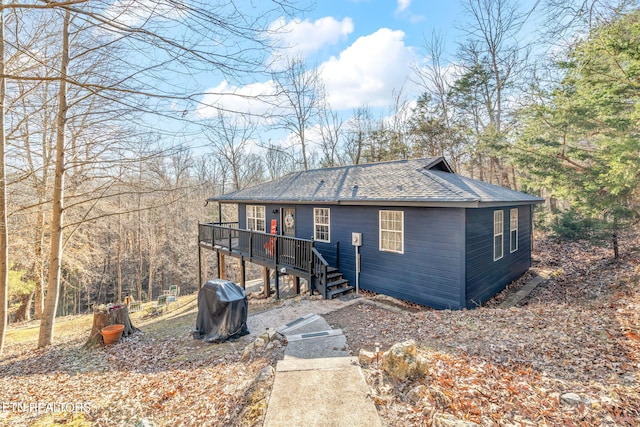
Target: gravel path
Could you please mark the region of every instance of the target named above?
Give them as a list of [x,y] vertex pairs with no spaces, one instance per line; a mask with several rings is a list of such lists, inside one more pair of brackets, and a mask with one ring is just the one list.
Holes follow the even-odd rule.
[[247,325],[250,331],[249,338],[253,339],[261,334],[268,328],[276,328],[311,313],[321,315],[336,311],[359,302],[359,298],[350,299],[345,302],[339,299],[325,300],[312,300],[307,297],[297,297],[285,301],[281,306],[264,311],[249,315],[247,319]]

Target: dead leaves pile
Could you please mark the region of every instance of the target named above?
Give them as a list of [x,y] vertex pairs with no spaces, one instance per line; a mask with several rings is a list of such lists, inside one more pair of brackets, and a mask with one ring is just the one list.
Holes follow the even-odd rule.
[[[383,352],[398,342],[414,339],[431,366],[426,376],[396,383],[374,364],[364,371],[383,423],[391,426],[450,425],[441,421],[453,419],[485,426],[640,426],[640,251],[628,250],[621,261],[612,262],[608,251],[580,244],[564,246],[545,241],[537,244],[537,267],[551,272],[551,277],[517,308],[501,309],[498,304],[525,281],[525,277],[484,307],[468,311],[437,311],[413,306],[384,308],[374,298],[324,316],[333,327],[342,328],[355,355],[361,348],[373,351],[377,342]],[[190,330],[173,321],[166,331],[137,334],[113,346],[86,351],[80,349],[89,331],[46,350],[35,350],[34,343],[7,346],[0,360],[0,406],[0,425],[28,426],[52,415],[22,409],[32,403],[89,403],[82,420],[93,426],[195,426],[259,425],[268,389],[253,382],[259,372],[283,356],[281,350],[263,353],[249,362],[240,360],[247,341],[206,346],[191,339]],[[60,420],[77,417],[59,415]]]
[[385,351],[395,343],[412,338],[418,342],[421,352],[430,362],[430,374],[405,382],[395,382],[374,364],[365,373],[375,403],[385,423],[393,426],[450,425],[440,421],[442,416],[484,426],[639,426],[640,419],[640,253],[631,251],[619,261],[613,263],[605,250],[577,245],[564,246],[546,242],[538,267],[553,271],[551,278],[538,288],[522,306],[502,310],[496,302],[471,311],[439,311],[423,309],[418,312],[392,313],[378,304],[364,303],[325,316],[332,326],[343,329],[354,355],[362,348],[373,351],[377,341]]
[[50,412],[35,411],[28,407],[41,403],[68,403],[83,404],[82,414],[90,426],[192,426],[196,425],[219,426],[233,425],[242,405],[243,396],[260,370],[271,364],[278,355],[263,354],[249,363],[240,360],[245,343],[240,342],[209,345],[192,339],[187,329],[181,335],[158,338],[156,334],[137,334],[115,345],[91,350],[81,350],[86,335],[45,350],[27,349],[23,346],[10,347],[0,361],[0,404],[5,403],[5,410],[0,406],[0,425],[27,426],[52,416]]

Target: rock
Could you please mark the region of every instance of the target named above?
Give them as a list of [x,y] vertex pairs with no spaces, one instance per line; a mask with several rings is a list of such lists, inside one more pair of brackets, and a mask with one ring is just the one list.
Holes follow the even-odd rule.
[[403,301],[397,299],[386,295],[380,294],[379,294],[374,297],[374,300],[386,302],[397,305],[401,306],[404,304]]
[[266,341],[261,337],[259,337],[255,339],[253,343],[254,347],[258,348],[263,347],[266,345]]
[[261,370],[254,380],[253,384],[255,385],[255,384],[269,380],[275,375],[275,371],[273,367],[270,365],[267,366]]
[[416,405],[427,395],[428,391],[427,387],[424,385],[418,385],[409,391],[406,395],[407,400],[413,404]]
[[253,359],[253,357],[255,354],[255,346],[253,342],[249,344],[244,348],[241,358],[241,361],[245,362]]
[[439,413],[434,415],[432,422],[432,427],[473,427],[478,426],[478,424],[468,421],[461,420],[450,414]]
[[272,328],[267,328],[265,332],[264,332],[258,337],[260,338],[266,343],[268,343],[277,339],[277,333],[276,329]]
[[377,361],[376,358],[376,354],[375,352],[371,352],[363,349],[360,349],[359,356],[359,363],[362,365],[368,365],[373,363]]
[[584,403],[582,399],[578,394],[574,393],[565,393],[560,396],[560,401],[565,404],[572,406],[578,406]]
[[451,400],[437,387],[432,387],[428,389],[429,396],[430,395],[432,400],[435,402],[438,407],[442,409],[449,408],[451,404]]
[[267,408],[268,398],[272,385],[275,374],[275,370],[272,366],[268,365],[260,371],[245,394],[242,409],[239,414],[239,425],[259,425],[258,420],[263,418]]
[[394,344],[389,351],[385,352],[382,357],[382,369],[394,379],[403,381],[409,378],[414,378],[426,374],[427,370],[427,361],[422,356],[418,355],[416,345],[414,340],[409,340],[402,343]]

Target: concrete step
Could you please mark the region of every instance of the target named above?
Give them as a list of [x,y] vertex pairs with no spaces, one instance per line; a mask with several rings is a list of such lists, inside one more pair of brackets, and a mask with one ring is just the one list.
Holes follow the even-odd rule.
[[311,359],[286,359],[277,361],[276,372],[301,371],[323,369],[335,369],[346,368],[359,365],[358,357],[350,356],[346,357],[315,358]]
[[304,316],[277,328],[276,329],[277,332],[284,336],[290,335],[301,334],[306,332],[310,332],[329,329],[328,325],[324,319],[316,314],[308,314]]
[[346,338],[339,329],[335,333],[326,333],[322,332],[319,336],[318,332],[314,333],[304,334],[300,336],[294,336],[296,339],[287,342],[284,355],[284,359],[307,359],[322,358],[345,357],[350,356]]

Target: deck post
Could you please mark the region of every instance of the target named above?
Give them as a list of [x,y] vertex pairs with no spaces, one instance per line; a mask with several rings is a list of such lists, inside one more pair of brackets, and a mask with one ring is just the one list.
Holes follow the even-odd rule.
[[274,243],[273,256],[274,254],[274,260],[275,282],[275,287],[276,299],[280,299],[279,292],[279,281],[278,260],[278,240],[279,239],[275,238]]
[[200,245],[200,241],[198,241],[198,289],[199,291],[202,287],[202,249]]
[[225,254],[223,253],[219,253],[220,263],[219,261],[220,275],[220,279],[226,279],[226,269]]
[[246,268],[245,261],[244,257],[241,256],[241,286],[243,290],[246,290]]
[[217,250],[215,250],[216,254],[216,258],[217,264],[216,262],[217,272],[217,278],[221,278],[220,258],[220,252]]
[[300,294],[300,277],[296,275],[295,277],[294,275],[294,291],[296,295],[299,294]]
[[263,283],[264,297],[267,298],[270,296],[270,289],[269,270],[267,266],[263,267]]

